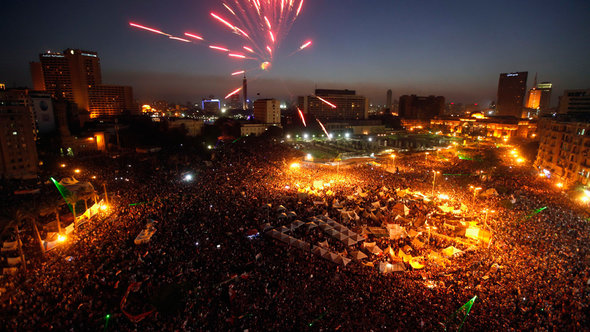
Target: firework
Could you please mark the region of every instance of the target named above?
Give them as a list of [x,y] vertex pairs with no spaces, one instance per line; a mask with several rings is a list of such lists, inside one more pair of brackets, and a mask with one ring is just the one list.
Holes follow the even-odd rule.
[[337,106],[322,98],[318,96],[314,96],[324,103],[335,109],[336,107],[337,109]]
[[297,107],[298,112],[303,124],[304,124],[305,128],[306,126],[306,122],[302,111]]
[[231,75],[231,76],[235,76],[240,75],[245,73],[245,71],[243,70],[235,72],[234,71]]
[[241,87],[233,91],[226,96],[225,97],[224,99],[227,99],[232,96],[238,93],[243,89]]
[[330,136],[326,129],[322,123],[319,119],[316,119],[317,121],[320,125],[322,129],[326,135],[327,138],[330,139]]

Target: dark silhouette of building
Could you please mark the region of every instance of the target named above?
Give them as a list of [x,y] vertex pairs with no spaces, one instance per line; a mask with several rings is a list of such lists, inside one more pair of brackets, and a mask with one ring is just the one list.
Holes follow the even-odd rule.
[[385,106],[386,110],[391,111],[393,111],[393,101],[392,90],[390,89],[388,90],[387,91],[386,100],[386,104]]
[[402,95],[399,100],[399,116],[404,119],[430,120],[443,114],[445,107],[445,98],[442,96],[430,96]]
[[504,116],[513,116],[521,119],[523,112],[523,105],[524,103],[527,85],[527,80],[528,72],[516,72],[514,73],[504,73],[500,74],[497,96],[497,115]]
[[552,82],[542,82],[536,85],[537,90],[540,90],[541,92],[540,104],[539,107],[541,111],[545,111],[550,109],[551,107]]
[[559,113],[563,114],[570,113],[590,113],[590,89],[578,89],[576,90],[565,90],[563,95],[559,99]]

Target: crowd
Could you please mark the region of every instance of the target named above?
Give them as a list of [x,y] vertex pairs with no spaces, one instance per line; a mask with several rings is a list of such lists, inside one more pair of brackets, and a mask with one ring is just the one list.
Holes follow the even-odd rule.
[[[378,166],[326,167],[307,166],[295,171],[288,165],[301,154],[283,145],[256,141],[245,144],[241,141],[216,148],[211,163],[185,156],[183,161],[193,169],[194,181],[186,181],[177,168],[162,162],[112,161],[97,162],[87,167],[113,191],[111,214],[89,222],[63,247],[31,262],[26,275],[4,277],[0,316],[6,330],[133,330],[152,331],[175,330],[356,330],[417,329],[429,331],[458,326],[463,317],[452,318],[457,309],[471,298],[478,296],[463,328],[467,330],[584,330],[590,328],[589,308],[590,290],[590,228],[581,209],[530,170],[503,162],[486,166],[475,160],[462,160],[449,153],[447,158],[419,155],[398,156],[395,161],[398,172],[386,172]],[[356,261],[344,267],[266,237],[260,227],[267,222],[277,227],[290,221],[277,219],[276,207],[281,205],[304,221],[318,215],[338,216],[334,201],[344,202],[360,189],[374,196],[388,187],[394,198],[394,188],[407,188],[429,194],[432,189],[433,169],[441,170],[435,190],[467,204],[472,212],[495,209],[488,222],[495,236],[490,247],[481,246],[453,260],[447,267],[428,263],[427,268],[384,275]],[[299,188],[317,179],[335,179],[325,206],[313,204],[317,197],[300,195]],[[133,241],[149,219],[156,220],[156,232],[148,244],[137,246]],[[474,197],[469,185],[499,189],[499,197]],[[407,201],[413,219],[430,213],[428,205]],[[313,244],[328,239],[317,229],[297,234]],[[440,238],[432,238],[432,246],[441,248],[452,243]],[[340,221],[352,228],[371,221]],[[346,249],[340,243],[330,241],[335,252]],[[405,239],[388,243],[403,248]],[[545,210],[530,217],[532,211],[544,206]],[[132,318],[148,312],[142,320]]]

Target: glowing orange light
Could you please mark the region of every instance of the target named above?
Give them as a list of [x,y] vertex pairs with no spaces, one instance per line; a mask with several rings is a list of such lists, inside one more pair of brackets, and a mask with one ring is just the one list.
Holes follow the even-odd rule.
[[226,96],[225,97],[224,99],[227,99],[232,96],[240,92],[242,88],[241,87],[233,91]]

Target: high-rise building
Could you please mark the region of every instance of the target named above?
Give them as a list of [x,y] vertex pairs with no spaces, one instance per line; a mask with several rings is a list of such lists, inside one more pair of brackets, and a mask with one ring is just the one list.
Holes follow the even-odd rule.
[[526,108],[533,109],[539,109],[542,95],[542,91],[537,89],[535,88],[537,87],[533,87],[533,88],[529,90],[528,95],[526,106]]
[[516,72],[514,73],[504,73],[500,74],[497,96],[497,115],[506,116],[513,116],[521,119],[523,112],[523,107],[527,84],[527,80],[528,72]]
[[309,96],[300,96],[298,99],[298,107],[302,110],[304,114],[308,114],[320,119],[333,120],[365,120],[368,118],[369,106],[368,99],[363,96],[356,95],[356,91],[352,90],[341,90],[315,89],[315,95]]
[[575,113],[586,112],[590,112],[590,89],[580,89],[576,90],[565,90],[563,96],[560,97],[559,102],[559,113],[563,114],[572,112]]
[[427,96],[405,95],[400,97],[399,102],[399,116],[405,119],[430,120],[443,114],[445,107],[445,98],[442,96]]
[[280,125],[281,119],[280,102],[275,99],[259,99],[254,102],[254,119],[261,122],[261,123],[273,125]]
[[545,111],[551,108],[552,83],[550,82],[542,82],[538,84],[537,84],[536,88],[541,91],[541,95],[539,107],[542,111]]
[[249,106],[248,104],[247,93],[247,80],[245,75],[244,74],[243,81],[243,88],[242,86],[244,100],[243,101],[243,110],[248,110]]
[[386,104],[385,106],[386,110],[391,111],[393,110],[393,99],[392,90],[390,89],[388,90],[387,91],[386,100]]
[[[48,52],[39,55],[40,62],[29,64],[35,90],[47,91],[57,98],[62,98],[76,104],[78,108],[89,112],[91,118],[117,115],[125,111],[138,112],[138,107],[133,104],[133,100],[131,87],[116,87],[112,85],[102,86],[102,77],[100,60],[96,52],[73,49],[67,49],[60,53]],[[123,106],[119,109],[114,109],[113,105]],[[114,93],[121,93],[115,97]],[[131,103],[126,102],[131,99]]]
[[38,164],[38,159],[37,155],[31,110],[30,100],[27,89],[11,89],[0,91],[0,177],[11,178],[32,178],[36,175]]

